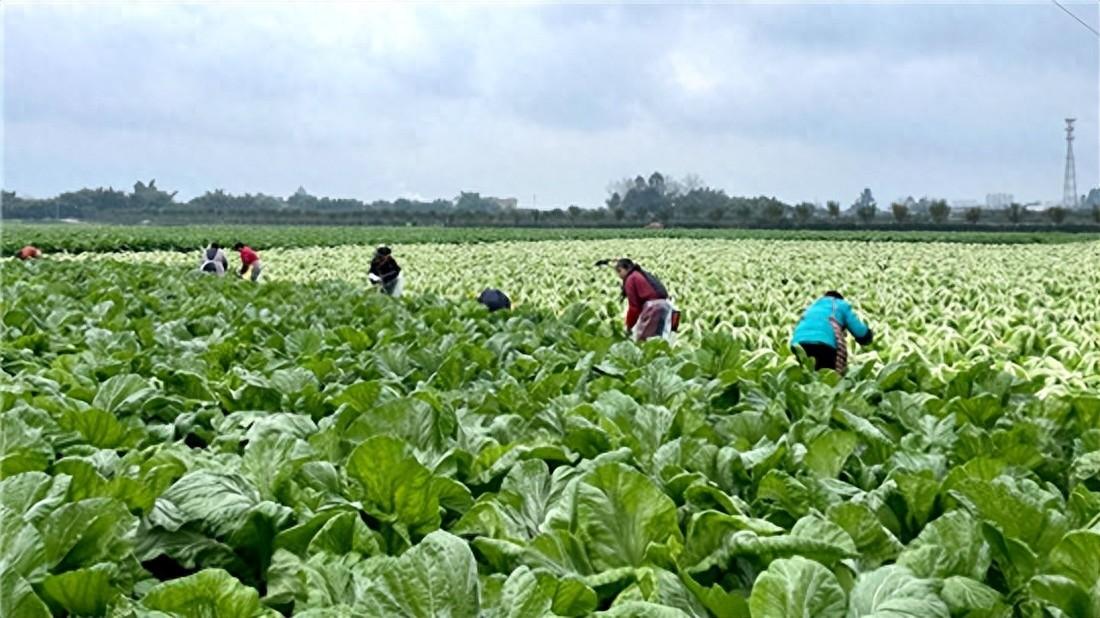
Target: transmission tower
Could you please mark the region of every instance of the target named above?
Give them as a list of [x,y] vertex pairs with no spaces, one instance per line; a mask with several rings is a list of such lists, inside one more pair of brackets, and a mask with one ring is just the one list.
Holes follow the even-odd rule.
[[1072,145],[1074,140],[1074,134],[1073,136],[1075,118],[1066,118],[1066,140],[1067,144],[1064,179],[1064,184],[1063,207],[1071,209],[1076,208],[1078,204],[1078,198],[1076,190],[1075,171],[1075,163]]

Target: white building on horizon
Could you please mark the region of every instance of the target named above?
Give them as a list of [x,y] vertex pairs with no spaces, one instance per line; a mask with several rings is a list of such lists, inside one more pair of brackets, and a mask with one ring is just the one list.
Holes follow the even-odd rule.
[[991,193],[986,195],[985,204],[988,209],[997,210],[1007,209],[1013,202],[1014,198],[1013,194],[1007,193]]

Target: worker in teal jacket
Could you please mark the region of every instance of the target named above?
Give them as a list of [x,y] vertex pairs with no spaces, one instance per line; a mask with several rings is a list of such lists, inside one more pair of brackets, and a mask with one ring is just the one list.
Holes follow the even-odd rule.
[[800,347],[809,357],[814,359],[815,369],[832,369],[844,374],[847,367],[847,332],[851,332],[860,345],[869,345],[873,339],[873,331],[856,315],[851,306],[838,291],[829,291],[806,309],[795,329],[791,341],[792,352]]

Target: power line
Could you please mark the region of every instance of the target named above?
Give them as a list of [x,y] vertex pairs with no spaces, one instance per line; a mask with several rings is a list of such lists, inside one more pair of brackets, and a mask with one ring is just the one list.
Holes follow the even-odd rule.
[[1051,2],[1086,28],[1096,36],[1100,38],[1100,33],[1088,23],[1083,20],[1063,5],[1057,0],[1051,0]]

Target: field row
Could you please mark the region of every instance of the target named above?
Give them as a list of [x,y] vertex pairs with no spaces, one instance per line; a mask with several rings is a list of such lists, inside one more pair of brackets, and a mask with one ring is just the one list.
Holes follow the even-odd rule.
[[825,240],[1017,244],[1052,244],[1095,240],[1097,234],[1074,234],[1055,232],[983,232],[859,231],[746,229],[682,229],[650,230],[639,228],[602,229],[598,228],[478,228],[319,226],[315,227],[227,225],[163,226],[121,226],[90,224],[30,224],[4,223],[0,247],[2,255],[11,255],[25,244],[32,244],[47,252],[66,251],[70,253],[161,250],[172,251],[194,251],[213,240],[229,246],[238,239],[259,248],[426,243],[472,243],[506,241],[581,240],[659,238],[719,239]]
[[[916,355],[934,367],[982,358],[1100,384],[1100,303],[1100,269],[1086,267],[1100,259],[1100,244],[1074,244],[1051,246],[984,246],[944,244],[734,241],[653,239],[633,240],[395,246],[395,255],[405,270],[407,294],[434,294],[451,299],[472,299],[485,287],[502,288],[516,303],[559,312],[576,303],[615,328],[620,327],[624,307],[613,270],[592,266],[600,258],[630,256],[662,278],[684,314],[681,338],[697,341],[708,332],[730,333],[747,348],[784,351],[792,328],[806,305],[829,288],[842,291],[878,333],[878,343],[856,355],[885,362]],[[347,280],[369,293],[366,274],[372,251],[368,247],[263,250],[265,279],[305,283],[326,280]],[[86,254],[75,260],[117,260],[164,266],[166,275],[197,268],[197,256],[164,251],[129,254]]]
[[[1100,401],[1097,397],[1098,282],[1095,245],[1046,247],[689,241],[653,240],[396,247],[409,275],[409,296],[396,300],[369,292],[362,283],[367,251],[352,248],[263,251],[270,280],[260,283],[197,275],[194,255],[154,254],[4,264],[0,360],[0,564],[5,564],[0,610],[11,616],[203,616],[345,618],[349,616],[779,618],[1090,616],[1100,577]],[[830,286],[844,290],[881,335],[881,343],[856,354],[849,376],[807,371],[790,358],[784,343],[802,305]],[[623,338],[615,275],[589,266],[596,258],[629,253],[663,276],[686,311],[686,342],[637,345]],[[500,285],[520,301],[510,313],[489,314],[467,298],[483,285]]]

